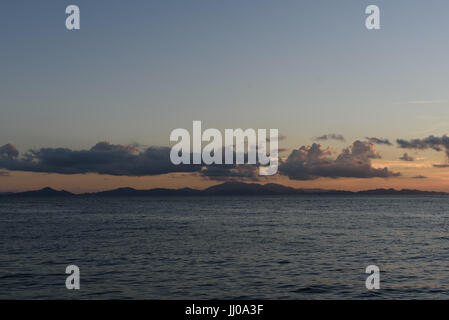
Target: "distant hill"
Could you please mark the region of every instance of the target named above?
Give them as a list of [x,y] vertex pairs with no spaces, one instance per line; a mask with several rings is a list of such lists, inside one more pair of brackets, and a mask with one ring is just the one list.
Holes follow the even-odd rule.
[[64,190],[58,191],[48,187],[42,189],[33,191],[14,193],[4,195],[4,196],[9,197],[67,197],[74,196],[74,194]]
[[294,194],[303,193],[302,189],[296,189],[284,186],[277,184],[268,184],[262,185],[253,183],[253,184],[242,183],[238,182],[227,182],[222,184],[216,185],[203,190],[203,194],[204,193],[211,195],[279,195]]
[[271,183],[263,185],[254,183],[228,182],[216,185],[203,190],[197,190],[188,188],[176,189],[166,189],[160,188],[145,190],[138,190],[131,188],[123,188],[93,193],[88,193],[76,195],[66,191],[58,191],[48,187],[40,190],[30,191],[17,193],[3,194],[0,197],[96,197],[143,197],[166,196],[250,196],[273,195],[362,195],[366,196],[375,195],[448,195],[448,193],[405,189],[401,190],[389,189],[377,189],[355,192],[340,190],[306,189],[298,189],[277,184]]
[[202,190],[196,190],[188,188],[178,189],[166,189],[160,188],[145,190],[138,190],[131,188],[121,188],[112,190],[94,193],[90,193],[82,194],[84,196],[100,196],[105,197],[128,196],[181,196],[202,195]]

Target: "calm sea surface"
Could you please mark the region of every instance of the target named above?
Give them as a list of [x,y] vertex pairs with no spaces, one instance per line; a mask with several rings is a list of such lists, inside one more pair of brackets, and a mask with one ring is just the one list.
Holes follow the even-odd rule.
[[[380,299],[404,298],[449,299],[449,197],[439,196],[366,197],[352,196],[311,196],[307,197],[236,197],[149,198],[0,199],[0,299],[24,298],[28,299],[71,298],[92,299],[297,299]],[[365,268],[373,263],[381,268],[381,290],[369,293],[365,287]],[[81,289],[77,291],[65,289],[65,267],[70,264],[78,265],[81,271]]]

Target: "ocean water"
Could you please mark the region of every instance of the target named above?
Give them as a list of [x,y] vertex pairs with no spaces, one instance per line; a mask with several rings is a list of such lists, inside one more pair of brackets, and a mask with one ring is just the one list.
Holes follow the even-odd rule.
[[[296,197],[89,198],[63,199],[52,198],[0,199],[0,299],[253,299],[449,299],[449,198],[444,196],[368,196],[302,196]],[[67,290],[65,286],[65,267],[70,264],[78,265],[81,273],[81,290]],[[380,291],[367,291],[365,268],[373,263],[381,268]]]

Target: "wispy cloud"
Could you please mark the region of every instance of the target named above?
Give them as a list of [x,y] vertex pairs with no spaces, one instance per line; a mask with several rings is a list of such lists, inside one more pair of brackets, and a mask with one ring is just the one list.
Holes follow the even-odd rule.
[[411,100],[409,101],[404,101],[396,102],[393,104],[398,105],[421,105],[438,104],[443,104],[447,102],[448,101],[442,100]]
[[448,131],[449,127],[449,121],[437,122],[436,123],[437,119],[433,119],[435,120],[432,120],[432,125],[426,129],[412,132],[412,134],[416,135],[420,135],[437,134],[439,131],[441,134],[441,130],[443,132]]
[[313,140],[322,141],[331,140],[335,140],[344,142],[345,140],[344,136],[340,134],[330,133],[331,134],[327,134],[317,137],[313,138]]
[[387,139],[385,139],[373,137],[366,137],[366,138],[370,143],[377,144],[381,144],[390,146],[393,144]]

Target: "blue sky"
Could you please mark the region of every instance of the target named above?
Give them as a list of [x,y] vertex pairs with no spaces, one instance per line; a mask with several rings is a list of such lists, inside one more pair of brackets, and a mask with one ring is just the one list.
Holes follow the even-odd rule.
[[[448,104],[449,62],[446,58],[449,47],[447,39],[449,2],[445,1],[269,1],[259,0],[197,1],[4,1],[0,15],[0,36],[2,40],[0,90],[1,100],[0,135],[4,143],[10,142],[21,148],[62,145],[75,148],[85,147],[102,140],[124,143],[137,142],[149,145],[167,145],[169,133],[174,128],[191,126],[192,120],[202,120],[206,126],[219,128],[250,127],[278,128],[288,137],[293,147],[325,132],[337,132],[349,137],[377,135],[395,138],[402,135],[429,130],[438,123],[449,121]],[[381,10],[381,31],[367,31],[364,26],[364,8],[369,4],[377,4]],[[65,6],[76,3],[81,8],[81,30],[73,32],[65,30]]]

